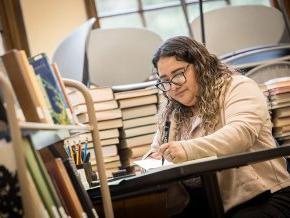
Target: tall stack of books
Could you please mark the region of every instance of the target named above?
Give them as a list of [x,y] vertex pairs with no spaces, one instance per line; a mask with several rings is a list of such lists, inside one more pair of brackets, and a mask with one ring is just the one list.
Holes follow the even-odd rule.
[[262,92],[264,96],[267,103],[267,105],[270,115],[271,113],[271,103],[269,97],[269,91],[266,84],[258,84],[260,89]]
[[134,161],[142,158],[142,157],[150,148],[156,127],[156,118],[158,99],[158,90],[154,87],[150,87],[148,88],[144,88],[133,90],[117,92],[114,93],[116,99],[122,112],[123,126],[120,130],[120,135],[119,152],[122,164],[122,167],[132,166]]
[[274,136],[279,142],[281,144],[288,142],[290,142],[290,77],[282,77],[284,78],[279,78],[267,81],[265,84],[267,87],[269,94],[269,100],[271,104],[272,117],[273,129],[273,134]]
[[[98,126],[106,170],[107,170],[107,176],[110,177],[112,176],[112,172],[117,171],[121,165],[119,156],[117,146],[119,142],[119,133],[118,128],[122,127],[122,116],[121,111],[114,97],[112,89],[108,87],[95,87],[90,89],[90,92],[93,99],[96,117],[98,121]],[[70,91],[68,95],[74,110],[79,122],[85,124],[89,122],[84,96],[79,92],[75,90],[74,91]],[[91,155],[91,159],[90,161],[94,170],[96,170],[96,160],[94,152],[93,148],[92,139],[91,133],[84,133],[77,136],[70,140],[70,144],[73,141],[83,143],[89,142],[88,143],[89,152],[94,155]]]

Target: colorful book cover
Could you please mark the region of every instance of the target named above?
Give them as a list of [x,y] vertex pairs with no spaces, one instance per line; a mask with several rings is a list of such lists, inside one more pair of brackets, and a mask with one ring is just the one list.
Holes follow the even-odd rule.
[[40,76],[50,102],[52,109],[51,113],[54,123],[59,124],[71,124],[71,122],[68,116],[67,111],[68,106],[66,102],[57,79],[54,73],[52,68],[49,63],[48,59],[46,55],[42,53],[33,57],[30,59],[30,63],[33,67],[36,74]]

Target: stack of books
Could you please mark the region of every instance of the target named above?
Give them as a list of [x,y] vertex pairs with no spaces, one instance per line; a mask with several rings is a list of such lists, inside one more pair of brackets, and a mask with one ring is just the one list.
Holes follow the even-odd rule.
[[284,78],[279,78],[267,81],[265,84],[267,87],[269,94],[269,100],[271,104],[271,108],[272,114],[271,112],[273,127],[273,133],[274,137],[278,140],[280,144],[287,143],[285,142],[290,142],[290,77],[282,77]]
[[258,84],[260,89],[262,92],[264,96],[267,103],[267,105],[270,115],[271,113],[271,104],[269,96],[269,91],[266,84]]
[[156,124],[157,120],[156,117],[158,101],[158,92],[157,88],[153,87],[144,88],[133,90],[117,92],[114,93],[116,99],[122,112],[123,126],[120,130],[120,135],[119,152],[123,168],[130,166],[132,166],[134,161],[142,158],[142,157],[150,148],[155,130],[156,130]]
[[[89,90],[93,99],[96,117],[98,121],[98,126],[99,132],[103,153],[105,165],[107,172],[107,176],[110,177],[112,176],[112,172],[117,171],[121,165],[119,156],[117,146],[119,142],[119,133],[118,128],[122,128],[122,116],[121,111],[114,97],[112,89],[108,87],[94,87]],[[89,122],[85,100],[82,94],[75,90],[74,91],[70,90],[68,94],[73,110],[77,117],[79,122],[85,124]],[[84,133],[70,139],[70,143],[74,141],[79,142],[83,144],[88,142],[88,147],[89,151],[92,155],[90,161],[92,165],[93,170],[96,170],[96,161],[95,154],[93,149],[92,138],[91,133]]]

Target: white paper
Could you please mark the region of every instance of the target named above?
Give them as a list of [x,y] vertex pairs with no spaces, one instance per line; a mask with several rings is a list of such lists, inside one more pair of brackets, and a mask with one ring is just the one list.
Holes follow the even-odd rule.
[[162,166],[162,161],[160,158],[159,160],[151,158],[147,158],[143,160],[134,161],[134,163],[147,171],[148,170],[161,167],[166,166],[174,164],[173,163],[166,160],[164,160],[164,164]]
[[[148,170],[162,167],[170,165],[173,165],[173,163],[166,160],[165,159],[163,166],[161,159],[159,160],[151,158],[147,158],[147,159],[135,161],[134,163],[141,167],[142,168],[146,171],[148,171]],[[215,159],[218,157],[216,156],[208,156],[210,157],[206,157],[189,161],[183,162],[184,163],[174,164],[180,166],[191,164],[198,163]]]

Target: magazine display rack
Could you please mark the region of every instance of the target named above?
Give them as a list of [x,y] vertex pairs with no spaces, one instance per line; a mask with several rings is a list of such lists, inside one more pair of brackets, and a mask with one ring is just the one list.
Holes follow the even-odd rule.
[[[103,158],[98,131],[97,122],[94,111],[92,98],[86,87],[82,83],[71,80],[64,80],[65,85],[68,87],[73,87],[82,93],[85,99],[87,105],[89,118],[89,126],[73,125],[54,125],[41,123],[23,122],[19,122],[17,119],[14,98],[14,92],[8,79],[5,75],[0,74],[0,85],[7,111],[7,118],[9,125],[9,130],[15,155],[17,170],[20,186],[22,198],[22,203],[25,217],[41,217],[42,211],[37,211],[37,207],[34,206],[38,204],[39,199],[35,194],[37,191],[33,184],[32,179],[28,171],[26,164],[23,146],[19,146],[22,144],[22,136],[24,132],[46,132],[72,131],[90,131],[92,135],[97,164],[101,187],[101,191],[103,200],[103,205],[105,216],[110,218],[114,217],[111,198],[104,167]],[[48,141],[52,142],[52,139],[49,139],[49,135],[45,135]],[[59,138],[53,140],[64,140],[59,137]],[[43,145],[44,148],[47,145]]]

